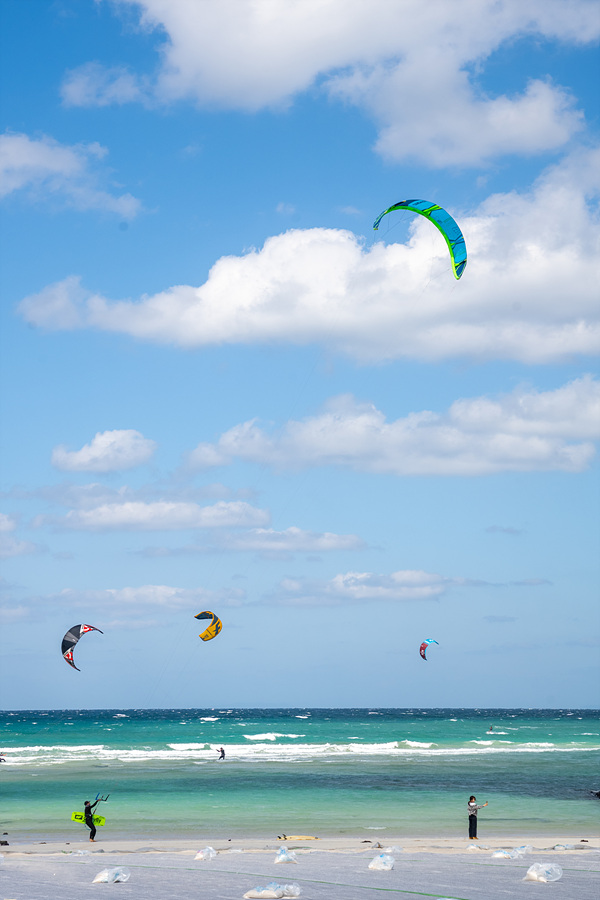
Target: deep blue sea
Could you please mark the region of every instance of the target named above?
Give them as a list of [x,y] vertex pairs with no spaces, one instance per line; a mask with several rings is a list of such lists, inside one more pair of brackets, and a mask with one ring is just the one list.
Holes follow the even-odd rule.
[[[72,812],[82,810],[84,801],[109,792],[111,798],[97,809],[107,820],[99,834],[115,838],[206,837],[214,840],[241,837],[275,838],[279,834],[311,834],[324,837],[351,836],[374,840],[405,836],[463,836],[466,832],[466,804],[470,793],[490,805],[479,813],[481,838],[508,834],[589,837],[599,833],[600,802],[588,792],[600,789],[600,713],[586,710],[344,709],[176,709],[168,710],[88,710],[0,712],[0,748],[6,761],[0,767],[0,830],[11,840],[78,840],[87,835],[85,827],[70,821]],[[219,763],[217,748],[225,747],[226,759]]]

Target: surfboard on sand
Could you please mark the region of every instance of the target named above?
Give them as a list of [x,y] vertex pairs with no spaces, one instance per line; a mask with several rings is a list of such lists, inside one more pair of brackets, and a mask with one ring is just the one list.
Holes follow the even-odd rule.
[[[73,821],[84,823],[85,821],[85,814],[82,812],[73,812],[71,818],[72,822]],[[105,826],[105,817],[98,815],[93,815],[93,821],[94,825],[99,826]]]
[[310,840],[318,840],[319,838],[314,836],[302,835],[285,835],[285,834],[276,838],[279,840],[296,840],[294,841],[303,840],[303,841]]

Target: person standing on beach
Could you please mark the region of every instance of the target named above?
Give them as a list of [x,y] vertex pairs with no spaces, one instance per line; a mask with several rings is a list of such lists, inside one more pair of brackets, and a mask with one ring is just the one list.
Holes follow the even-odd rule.
[[487,801],[482,805],[477,805],[475,796],[471,795],[468,804],[469,832],[469,839],[473,840],[477,840],[477,812],[488,805]]
[[98,798],[92,805],[89,800],[84,802],[84,808],[85,824],[90,830],[90,841],[94,842],[96,833],[96,828],[93,819],[93,810],[100,801]]

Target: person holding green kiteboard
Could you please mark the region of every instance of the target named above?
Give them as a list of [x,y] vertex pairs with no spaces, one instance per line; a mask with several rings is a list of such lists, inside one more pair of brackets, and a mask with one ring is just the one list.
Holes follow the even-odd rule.
[[93,819],[93,811],[99,802],[108,800],[108,794],[106,798],[97,796],[95,801],[92,805],[88,799],[84,803],[84,810],[85,824],[90,830],[90,836],[89,840],[93,842],[95,841],[96,829]]

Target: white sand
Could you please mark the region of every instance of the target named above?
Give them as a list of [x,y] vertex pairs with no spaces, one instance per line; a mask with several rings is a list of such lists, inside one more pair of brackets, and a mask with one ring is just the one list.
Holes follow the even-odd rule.
[[[274,881],[300,884],[303,900],[355,900],[388,897],[407,898],[455,898],[459,900],[507,900],[551,895],[552,900],[596,900],[600,894],[600,839],[592,837],[586,845],[571,836],[522,839],[518,834],[491,840],[386,838],[382,845],[402,847],[392,872],[369,871],[368,862],[382,850],[357,840],[335,838],[309,842],[250,840],[219,841],[203,838],[199,840],[115,840],[14,844],[0,849],[5,859],[0,869],[0,900],[82,900],[108,894],[131,900],[236,900],[251,888]],[[535,862],[556,862],[564,869],[562,880],[546,885],[522,881],[528,867]],[[132,873],[126,884],[91,884],[100,869],[126,866]],[[536,848],[521,860],[499,860],[490,858],[494,849],[510,849],[527,843]],[[275,865],[275,854],[283,844],[297,853],[298,865]],[[219,852],[216,860],[194,862],[196,852],[209,844]],[[552,851],[554,844],[572,844],[586,849]]]

